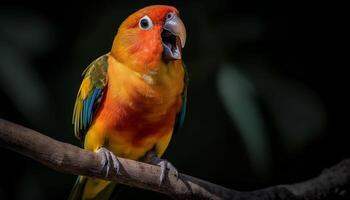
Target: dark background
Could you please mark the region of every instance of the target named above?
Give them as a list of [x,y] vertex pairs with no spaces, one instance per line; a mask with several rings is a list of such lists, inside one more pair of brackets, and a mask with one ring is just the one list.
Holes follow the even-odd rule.
[[[237,190],[252,190],[278,184],[299,182],[318,175],[324,168],[329,167],[350,155],[348,144],[348,106],[346,76],[346,66],[337,63],[339,56],[334,56],[337,49],[330,46],[337,38],[327,33],[335,31],[327,11],[319,11],[316,3],[309,9],[305,3],[296,1],[278,2],[253,0],[241,1],[217,1],[165,2],[177,7],[186,26],[188,36],[183,58],[188,68],[190,78],[187,119],[181,133],[175,135],[164,157],[170,160],[181,172]],[[74,101],[81,79],[80,74],[89,63],[99,56],[109,51],[119,24],[134,11],[148,5],[161,3],[156,1],[138,2],[95,1],[75,4],[70,1],[22,2],[1,2],[0,12],[0,117],[32,128],[58,140],[79,145],[73,134],[71,119]],[[34,161],[2,148],[0,152],[1,162],[0,199],[66,199],[77,177],[51,170]],[[129,189],[122,194],[125,199],[140,198],[166,199],[167,197],[143,190]]]

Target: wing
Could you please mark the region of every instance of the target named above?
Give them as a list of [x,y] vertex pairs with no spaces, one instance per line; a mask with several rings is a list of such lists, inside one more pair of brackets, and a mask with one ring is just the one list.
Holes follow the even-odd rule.
[[184,73],[184,86],[182,94],[182,105],[181,110],[177,115],[174,128],[174,133],[177,133],[182,127],[185,119],[187,107],[187,88],[189,80],[188,75],[188,73],[185,65],[183,63]]
[[107,83],[108,54],[105,54],[94,61],[86,68],[82,74],[84,77],[77,95],[73,113],[72,124],[73,122],[74,128],[75,136],[83,142],[86,133],[89,128],[96,110],[97,110],[102,97],[104,92],[105,87]]

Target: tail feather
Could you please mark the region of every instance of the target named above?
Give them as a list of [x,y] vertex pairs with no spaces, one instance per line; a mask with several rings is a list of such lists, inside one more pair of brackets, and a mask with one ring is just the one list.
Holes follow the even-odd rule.
[[113,192],[116,185],[116,184],[111,182],[94,178],[89,178],[81,176],[79,176],[68,198],[68,200],[110,200],[110,198]]
[[68,199],[69,200],[81,200],[83,195],[84,187],[86,183],[87,178],[81,177],[83,176],[78,176],[78,177],[69,196]]

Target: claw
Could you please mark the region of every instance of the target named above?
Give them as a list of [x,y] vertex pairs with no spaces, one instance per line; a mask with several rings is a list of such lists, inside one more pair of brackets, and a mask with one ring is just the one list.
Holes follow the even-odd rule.
[[120,162],[117,158],[112,152],[107,149],[103,147],[102,147],[98,149],[97,154],[102,157],[101,163],[104,169],[105,168],[106,168],[106,172],[105,177],[107,177],[110,171],[110,166],[112,165],[116,171],[116,173],[120,175]]
[[165,175],[166,167],[166,162],[168,161],[161,161],[159,164],[159,165],[161,169],[161,173],[159,179],[160,183],[159,181],[159,187],[160,187],[164,179]]
[[143,159],[145,159],[142,161],[144,161],[151,164],[160,166],[161,172],[159,179],[159,186],[161,186],[165,178],[166,172],[167,170],[172,171],[174,172],[177,179],[178,181],[179,177],[179,174],[176,168],[168,161],[164,159],[160,159],[157,155],[153,148],[152,150],[147,153]]
[[169,162],[168,161],[163,159],[159,159],[157,163],[155,164],[159,166],[160,166],[161,170],[161,173],[159,179],[160,183],[159,181],[159,186],[161,186],[164,180],[165,176],[166,170],[173,171],[174,171],[175,175],[177,178],[178,180],[178,172],[176,168]]
[[114,154],[110,151],[109,152],[110,158],[112,159],[112,163],[114,168],[115,169],[117,174],[120,175],[121,175],[120,168],[120,162]]

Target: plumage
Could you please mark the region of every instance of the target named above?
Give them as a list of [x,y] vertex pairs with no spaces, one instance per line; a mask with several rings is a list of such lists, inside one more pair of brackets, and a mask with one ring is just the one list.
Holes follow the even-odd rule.
[[[88,66],[83,73],[84,78],[79,89],[74,108],[72,122],[74,126],[75,135],[82,141],[85,149],[97,152],[102,146],[117,156],[140,161],[149,151],[154,150],[157,156],[161,157],[166,149],[174,132],[182,126],[186,112],[187,90],[188,75],[181,59],[167,60],[163,58],[163,50],[164,42],[161,35],[166,18],[167,13],[174,13],[178,16],[178,12],[173,6],[150,6],[136,12],[130,16],[122,23],[114,40],[111,52],[99,57]],[[94,178],[80,177],[69,199],[99,199],[100,195],[109,196],[114,187],[114,183]],[[149,30],[140,30],[139,25],[140,19],[146,15],[154,22]]]
[[107,83],[107,75],[106,77],[108,63],[107,62],[108,55],[103,55],[94,61],[86,68],[82,74],[84,78],[80,87],[76,100],[73,113],[72,122],[74,125],[75,136],[82,140],[83,140],[85,134],[89,127],[92,120],[94,114],[97,109],[103,94],[104,88]]
[[180,111],[177,115],[174,128],[174,133],[177,133],[182,127],[184,123],[185,118],[187,109],[187,88],[189,80],[188,75],[188,73],[185,65],[183,63],[184,73],[184,86],[182,94],[182,106]]

